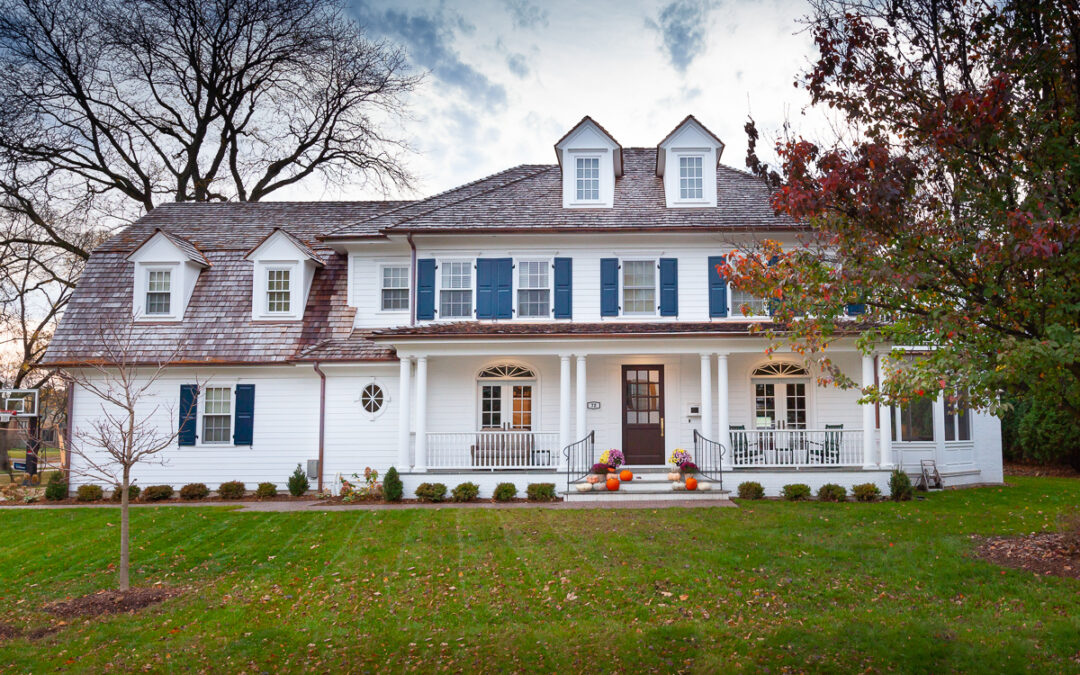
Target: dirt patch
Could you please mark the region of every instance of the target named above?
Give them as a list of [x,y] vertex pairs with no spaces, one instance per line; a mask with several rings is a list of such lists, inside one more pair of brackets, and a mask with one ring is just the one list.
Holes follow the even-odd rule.
[[1057,533],[1045,533],[1018,537],[1004,537],[976,538],[979,542],[975,550],[976,557],[1004,567],[1029,571],[1039,575],[1049,575],[1070,578],[1080,579],[1080,551],[1069,543],[1065,535]]
[[56,632],[66,622],[60,622],[60,625],[54,626],[45,626],[29,630],[23,630],[16,627],[4,624],[0,624],[0,642],[21,637],[25,637],[32,640],[36,640]]
[[9,625],[0,623],[0,641],[11,639],[19,636],[23,633],[21,630]]
[[1046,477],[1057,477],[1080,478],[1080,473],[1073,468],[1067,465],[1039,465],[1015,463],[1006,463],[1003,468],[1004,474],[1008,475]]
[[104,615],[136,611],[184,593],[184,588],[156,586],[147,588],[133,588],[126,592],[114,590],[106,590],[85,596],[49,604],[43,608],[52,615],[63,618]]

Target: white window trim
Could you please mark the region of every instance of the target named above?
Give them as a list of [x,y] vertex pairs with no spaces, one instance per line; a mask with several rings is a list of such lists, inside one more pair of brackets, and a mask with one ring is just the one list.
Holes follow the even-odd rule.
[[[363,384],[359,389],[356,401],[359,407],[360,414],[364,416],[369,420],[374,421],[385,413],[392,401],[392,397],[386,384],[381,380],[374,378]],[[383,396],[382,405],[379,410],[372,412],[367,411],[363,405],[363,393],[368,386],[375,385],[381,389]]]
[[[436,258],[436,291],[434,312],[436,321],[455,322],[459,321],[472,320],[476,318],[476,288],[477,284],[476,271],[476,258]],[[467,316],[443,317],[441,312],[442,276],[443,265],[447,263],[468,263],[471,275],[470,281],[471,289],[471,313]],[[449,290],[466,290],[464,289],[445,289]]]
[[[675,186],[676,193],[674,202],[680,204],[693,204],[710,205],[711,201],[705,197],[706,193],[707,157],[705,151],[678,151],[674,152]],[[700,158],[702,165],[702,198],[687,198],[685,199],[681,197],[681,158]]]
[[[262,268],[263,282],[262,295],[263,305],[262,303],[263,314],[270,317],[290,317],[296,315],[296,292],[297,268],[296,264],[267,263]],[[289,300],[289,310],[270,310],[269,287],[269,274],[276,271],[287,271],[289,275],[289,284],[288,288]]]
[[[376,264],[377,285],[376,314],[393,315],[406,315],[410,313],[412,302],[412,288],[413,282],[411,272],[411,265],[407,262],[386,262]],[[397,310],[387,310],[383,309],[383,291],[386,290],[383,284],[383,269],[392,267],[401,267],[406,269],[406,279],[407,305],[405,309]]]
[[[659,275],[659,257],[637,257],[630,257],[620,258],[618,271],[619,281],[619,302],[620,316],[639,318],[659,317],[660,290]],[[652,262],[654,271],[654,307],[652,312],[626,312],[624,281],[625,277],[625,266],[626,262]]]
[[[180,263],[139,263],[141,276],[140,287],[141,298],[140,303],[140,319],[144,321],[160,321],[179,320],[178,303],[180,297],[177,291],[177,285],[183,281],[178,273],[180,269]],[[147,296],[149,292],[149,283],[150,273],[156,271],[168,271],[170,275],[170,312],[153,314],[147,313]]]
[[[530,320],[534,321],[545,318],[549,319],[553,318],[554,312],[554,259],[550,257],[534,256],[530,257],[514,258],[513,281],[512,287],[513,299],[513,311],[512,315],[514,319]],[[546,265],[548,270],[548,283],[547,287],[548,293],[549,310],[546,316],[536,316],[522,317],[519,306],[519,290],[543,290],[541,289],[520,289],[520,271],[522,263],[538,263]]]
[[[572,173],[573,184],[572,186],[571,197],[568,203],[571,205],[603,205],[606,203],[604,199],[605,186],[603,173],[605,152],[572,152],[571,157],[573,162]],[[598,164],[597,192],[598,198],[594,200],[590,199],[577,199],[577,163],[579,159],[596,159]]]
[[[236,397],[236,382],[231,383],[213,382],[200,387],[196,409],[197,417],[197,434],[196,447],[211,448],[236,448],[235,441]],[[229,440],[225,442],[205,442],[204,426],[206,414],[206,404],[205,399],[206,391],[211,388],[220,389],[228,389],[230,398],[230,427]]]
[[[531,429],[506,429],[510,431],[531,432],[536,433],[543,428],[540,424],[540,384],[538,375],[532,378],[514,378],[510,377],[494,378],[474,378],[475,386],[475,427],[477,431],[496,431],[497,429],[484,429],[483,424],[483,406],[482,387],[486,384],[496,384],[503,387],[501,394],[502,402],[502,408],[500,412],[503,421],[512,425],[513,417],[513,384],[528,385],[532,387],[532,394]],[[537,370],[533,369],[534,375]]]

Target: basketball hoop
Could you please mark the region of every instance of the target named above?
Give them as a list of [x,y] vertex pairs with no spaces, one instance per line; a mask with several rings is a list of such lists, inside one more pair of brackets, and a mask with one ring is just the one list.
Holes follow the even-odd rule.
[[17,411],[13,410],[0,410],[0,423],[7,423],[13,417],[17,415]]

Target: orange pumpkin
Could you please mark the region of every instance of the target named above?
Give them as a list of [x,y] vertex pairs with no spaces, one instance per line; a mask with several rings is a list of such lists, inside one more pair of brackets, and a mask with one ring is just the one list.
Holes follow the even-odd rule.
[[691,476],[686,479],[685,487],[689,491],[693,491],[697,489],[698,483],[697,479]]
[[619,477],[621,481],[627,482],[633,480],[633,475],[631,471],[627,469],[623,469],[620,473]]
[[620,485],[620,481],[614,477],[609,477],[606,482],[606,486],[609,491],[617,491]]

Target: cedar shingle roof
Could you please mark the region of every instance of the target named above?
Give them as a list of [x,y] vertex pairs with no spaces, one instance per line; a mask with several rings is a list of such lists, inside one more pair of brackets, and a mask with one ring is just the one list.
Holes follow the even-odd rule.
[[465,322],[442,323],[372,330],[369,337],[376,342],[433,337],[460,338],[483,337],[625,337],[659,335],[713,336],[750,335],[752,326],[759,325],[762,329],[775,328],[772,323],[756,321],[682,322],[635,322],[610,321],[587,323],[489,323]]

